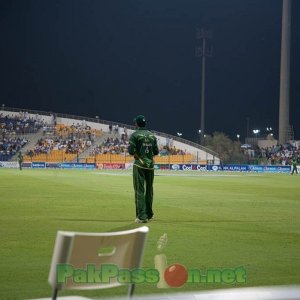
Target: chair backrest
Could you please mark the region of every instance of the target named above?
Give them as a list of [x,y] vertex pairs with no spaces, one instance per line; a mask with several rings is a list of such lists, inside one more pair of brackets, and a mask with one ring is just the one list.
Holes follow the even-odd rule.
[[62,231],[57,232],[56,240],[48,280],[53,289],[55,294],[58,290],[65,289],[95,289],[108,288],[131,283],[118,280],[116,273],[121,269],[125,269],[132,270],[140,267],[147,235],[149,229],[146,225],[138,228],[130,230],[116,232],[94,233],[86,233]]

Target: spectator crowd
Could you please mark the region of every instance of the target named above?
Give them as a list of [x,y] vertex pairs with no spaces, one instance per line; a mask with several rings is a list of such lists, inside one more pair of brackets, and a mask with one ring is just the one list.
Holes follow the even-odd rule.
[[42,118],[38,115],[37,114],[34,118],[30,116],[28,112],[19,112],[18,114],[14,115],[13,116],[0,114],[0,126],[2,138],[6,135],[12,134],[16,134],[20,135],[21,134],[34,133],[40,129],[44,124]]
[[0,161],[6,161],[8,160],[22,149],[22,147],[26,145],[28,141],[26,138],[22,137],[16,137],[12,138],[8,137],[5,137],[0,139]]
[[[118,154],[129,155],[128,150],[128,145],[129,145],[127,132],[122,130],[121,134],[117,134],[117,131],[113,131],[119,129],[114,129],[109,132],[113,134],[113,136],[111,137],[107,137],[104,142],[93,149],[90,153],[92,156],[100,154]],[[165,145],[159,145],[159,156],[178,155],[182,155],[189,154],[187,153],[181,149],[177,149],[172,143],[169,142]]]
[[284,144],[286,145],[281,145],[264,148],[258,148],[260,147],[244,149],[243,152],[249,162],[253,161],[259,164],[266,165],[291,165],[291,160],[296,159],[300,164],[300,147],[290,144]]
[[[37,113],[34,117],[26,112],[22,112],[12,115],[5,115],[0,113],[0,161],[8,160],[18,152],[28,143],[28,139],[24,135],[28,133],[36,133],[41,127],[43,130],[44,137],[38,140],[34,148],[25,153],[31,157],[41,154],[49,154],[54,150],[62,150],[68,154],[75,154],[79,155],[85,151],[91,149],[89,155],[94,156],[100,154],[117,154],[128,155],[128,136],[127,129],[116,125],[109,125],[109,130],[110,136],[105,139],[100,145],[95,145],[96,136],[102,136],[102,130],[96,130],[91,128],[84,120],[76,124],[74,123],[70,126],[56,123],[56,116],[53,114],[53,121],[49,124],[45,123]],[[249,147],[241,149],[248,163],[268,165],[291,165],[291,160],[296,159],[300,164],[300,147],[292,144],[281,145],[263,148],[255,147]],[[170,137],[164,144],[159,143],[159,156],[178,155],[190,154],[184,150],[176,148],[173,144],[173,140]]]
[[36,116],[36,118],[30,117],[27,112],[19,112],[18,114],[12,115],[4,115],[2,112],[0,115],[0,161],[6,161],[10,159],[18,152],[28,143],[28,139],[24,137],[25,134],[30,133],[34,133],[43,126],[43,122],[39,116]]

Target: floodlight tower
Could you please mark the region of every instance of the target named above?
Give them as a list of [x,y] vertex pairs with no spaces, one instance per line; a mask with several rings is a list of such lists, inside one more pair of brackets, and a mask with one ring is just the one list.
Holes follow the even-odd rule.
[[212,50],[209,46],[208,48],[206,43],[208,39],[212,39],[212,33],[210,30],[200,29],[196,28],[196,38],[202,40],[202,46],[200,46],[196,47],[196,56],[201,57],[202,59],[202,66],[201,87],[201,121],[199,133],[200,133],[200,142],[202,146],[204,144],[205,126],[205,75],[206,61],[206,57],[211,56],[212,56]]
[[279,111],[279,143],[282,144],[286,143],[291,136],[291,129],[289,121],[289,99],[290,95],[289,91],[290,79],[290,50],[291,28],[291,10],[292,0],[283,0],[282,11],[282,25],[281,48],[281,56],[280,79],[280,88]]

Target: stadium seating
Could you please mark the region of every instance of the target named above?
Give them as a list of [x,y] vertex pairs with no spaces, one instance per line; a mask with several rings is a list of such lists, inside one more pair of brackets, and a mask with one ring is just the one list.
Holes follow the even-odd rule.
[[40,161],[47,162],[72,162],[77,159],[77,154],[65,153],[65,151],[63,150],[52,150],[49,154],[45,153],[43,153],[37,154],[33,156],[27,155],[24,156],[24,162],[42,162]]
[[160,156],[156,156],[154,159],[155,163],[160,164],[180,164],[178,163],[185,164],[191,163],[193,162],[195,158],[192,154],[188,154],[182,155],[176,154],[178,155]]
[[42,121],[38,120],[38,118],[30,118],[27,112],[20,112],[19,115],[14,116],[4,115],[0,114],[0,129],[5,129],[7,134],[8,133],[20,135],[23,134],[34,133],[38,131],[43,125]]
[[[127,155],[123,154],[99,154],[92,156],[87,157],[85,160],[80,162],[91,163],[132,163],[134,160],[133,156],[130,156],[127,152]],[[178,155],[160,156],[156,156],[154,159],[155,163],[160,164],[177,164],[181,163],[186,164],[192,163],[195,159],[195,157],[191,154],[188,154],[184,155]],[[207,161],[203,161],[204,164]]]
[[[15,126],[23,123],[18,121],[25,119],[27,123],[24,124],[35,129],[43,127],[43,137],[39,139],[37,144],[33,147],[28,149],[24,157],[24,162],[51,162],[55,163],[64,162],[103,163],[133,163],[133,157],[129,155],[127,150],[128,144],[128,139],[127,132],[122,134],[117,131],[114,134],[107,137],[104,142],[96,147],[90,147],[95,144],[96,139],[103,136],[102,128],[101,130],[89,127],[85,121],[80,121],[71,125],[53,123],[48,124],[31,119],[29,119],[26,113],[14,118],[2,117],[3,122],[3,126],[9,126],[15,129]],[[192,163],[195,159],[194,155],[187,153],[183,150],[160,145],[160,155],[155,158],[155,163],[160,164],[185,164]],[[5,151],[0,151],[0,157],[2,161],[11,159],[12,155],[7,155]],[[93,149],[89,154],[83,155],[89,148]]]
[[56,124],[54,132],[51,133],[52,137],[46,137],[38,142],[34,149],[28,152],[24,157],[24,162],[36,162],[40,161],[51,162],[76,162],[79,154],[83,152],[91,145],[91,141],[103,134],[102,130],[93,129],[88,126],[84,126],[79,124],[70,126],[63,124]]

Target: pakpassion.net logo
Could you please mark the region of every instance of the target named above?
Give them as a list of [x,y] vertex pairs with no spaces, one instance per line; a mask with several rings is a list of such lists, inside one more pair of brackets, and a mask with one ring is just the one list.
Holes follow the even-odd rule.
[[180,287],[187,283],[208,284],[220,283],[229,284],[246,284],[246,269],[242,266],[235,268],[214,269],[200,270],[196,268],[186,268],[184,265],[176,263],[169,266],[165,269],[163,274],[160,274],[159,270],[153,268],[147,269],[132,269],[120,268],[114,264],[103,264],[97,268],[94,264],[87,264],[85,269],[77,268],[70,264],[57,264],[57,283],[64,284],[69,280],[73,280],[74,284],[97,284],[108,284],[113,281],[122,284],[140,284],[144,283],[151,284],[157,284],[163,280],[167,284],[163,286],[156,285],[159,287]]

